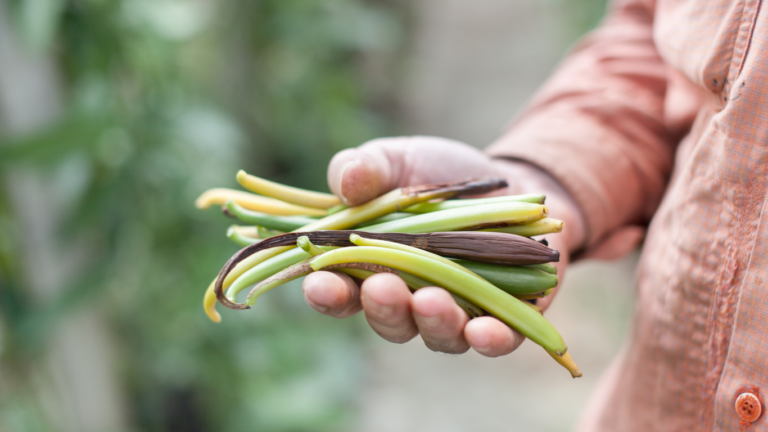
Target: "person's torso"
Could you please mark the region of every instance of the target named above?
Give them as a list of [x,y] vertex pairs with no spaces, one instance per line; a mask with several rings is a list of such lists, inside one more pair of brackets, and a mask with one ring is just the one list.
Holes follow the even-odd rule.
[[[768,9],[757,0],[722,1],[660,0],[655,4],[654,39],[662,58],[699,88],[705,99],[692,129],[679,147],[672,182],[651,224],[638,273],[638,304],[630,344],[602,416],[602,430],[654,431],[739,430],[740,418],[735,408],[736,397],[744,391],[768,394],[768,209],[764,209],[768,176]],[[749,430],[768,430],[768,415],[764,413],[756,422],[741,425]]]

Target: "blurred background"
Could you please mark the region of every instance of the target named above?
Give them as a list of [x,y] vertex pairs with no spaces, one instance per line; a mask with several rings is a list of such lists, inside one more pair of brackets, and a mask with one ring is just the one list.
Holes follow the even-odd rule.
[[574,265],[548,317],[560,330],[586,376],[575,381],[530,342],[508,357],[489,360],[473,353],[452,356],[430,352],[418,339],[400,346],[379,340],[360,316],[340,321],[317,314],[304,304],[298,282],[270,293],[249,313],[224,312],[222,324],[211,324],[201,310],[202,293],[236,246],[223,236],[230,222],[217,211],[197,211],[192,204],[197,195],[211,186],[236,186],[234,175],[239,168],[273,180],[309,189],[326,190],[325,167],[335,152],[379,136],[429,134],[454,138],[482,148],[492,141],[578,37],[599,23],[606,0],[228,0],[0,0],[0,431],[120,432],[125,431],[362,431],[571,430],[602,371],[622,346],[632,308],[632,285],[636,254],[614,263],[585,262]]

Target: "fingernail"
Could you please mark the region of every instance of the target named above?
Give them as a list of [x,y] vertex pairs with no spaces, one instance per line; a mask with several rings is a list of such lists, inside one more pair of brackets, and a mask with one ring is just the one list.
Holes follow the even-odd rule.
[[395,314],[395,305],[390,305],[382,304],[379,302],[372,300],[369,293],[367,290],[363,289],[362,291],[362,295],[365,296],[366,303],[372,307],[374,312],[378,315],[383,316],[389,316]]
[[344,175],[348,168],[357,162],[354,160],[349,160],[342,168],[339,177],[339,185],[338,189],[339,191],[341,201],[347,204],[348,200],[344,192]]
[[431,317],[418,314],[417,313],[419,321],[423,324],[430,325],[428,326],[434,327],[438,327],[440,323],[441,319],[439,315],[431,316]]
[[327,306],[320,305],[315,302],[311,300],[305,295],[304,297],[306,302],[313,308],[319,312],[323,313],[327,312],[330,308]]
[[481,349],[489,347],[491,340],[491,338],[484,335],[480,336],[475,336],[474,340],[472,345],[476,348],[480,348]]

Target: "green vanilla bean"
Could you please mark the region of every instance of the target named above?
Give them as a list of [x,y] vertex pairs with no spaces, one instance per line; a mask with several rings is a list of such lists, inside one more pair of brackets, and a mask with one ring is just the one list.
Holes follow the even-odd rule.
[[[346,229],[372,219],[391,213],[418,203],[440,198],[486,193],[508,186],[505,180],[497,179],[481,179],[461,182],[418,186],[396,189],[367,203],[335,213],[303,227],[297,231],[331,230]],[[223,290],[251,269],[271,258],[293,248],[286,246],[261,251],[257,253],[247,247],[231,257],[217,277],[215,283],[205,292],[204,305],[207,315],[212,316],[216,300],[228,308],[238,310],[250,308],[249,306],[235,303],[224,294]],[[541,206],[543,211],[546,217],[546,207]],[[270,277],[273,272],[262,277]],[[257,277],[252,283],[262,279]],[[498,224],[494,226],[501,226],[510,224]],[[245,288],[241,286],[236,292]],[[292,265],[295,261],[286,265]]]
[[518,266],[503,266],[464,260],[455,260],[454,262],[470,270],[488,281],[497,287],[512,295],[526,295],[541,292],[556,286],[558,282],[558,276],[537,269]]
[[[461,307],[470,318],[474,318],[486,315],[485,311],[476,305],[457,295],[449,292],[459,307]],[[435,284],[405,272],[397,270],[397,275],[402,279],[411,290],[415,291],[422,288],[435,286]]]
[[326,252],[313,244],[307,236],[302,236],[297,239],[296,244],[300,248],[305,252],[312,256],[316,256]]
[[258,226],[254,227],[256,228],[259,238],[263,239],[267,239],[276,236],[285,234],[284,232],[278,231],[273,230]]
[[485,229],[482,231],[500,232],[521,235],[521,236],[530,237],[554,233],[560,233],[563,228],[564,222],[553,218],[545,218],[529,224],[513,226]]
[[435,203],[420,203],[402,210],[405,212],[414,213],[427,213],[456,208],[468,207],[478,205],[499,203],[508,202],[525,202],[537,204],[544,204],[546,196],[542,194],[526,194],[524,195],[512,195],[495,197],[471,199],[455,199],[447,200]]
[[[358,246],[370,246],[387,248],[412,253],[429,258],[476,276],[473,272],[457,264],[452,261],[427,251],[417,248],[398,243],[387,241],[369,239],[356,234],[351,234],[348,240]],[[472,318],[484,315],[486,313],[482,309],[456,294],[450,293],[459,306]],[[404,272],[398,270],[398,274],[410,288],[415,290],[421,288],[434,285],[425,280]]]
[[248,300],[252,296],[258,297],[261,294],[286,283],[307,275],[314,271],[308,264],[309,257],[278,272],[254,286],[248,296]]
[[402,251],[432,259],[443,264],[477,277],[480,277],[470,270],[462,266],[456,262],[425,250],[402,244],[383,240],[372,239],[363,237],[357,234],[351,234],[349,237],[350,242],[358,246],[365,246],[378,247]]
[[545,297],[549,296],[552,292],[552,289],[548,289],[548,290],[537,293],[529,294],[523,294],[515,295],[515,297],[521,300],[525,300],[536,299]]
[[[432,286],[429,282],[417,277],[401,271],[397,271],[397,275],[402,279],[411,290],[415,291],[421,288]],[[451,294],[458,305],[472,318],[483,316],[486,312],[474,305],[464,299],[453,294]],[[307,236],[302,236],[297,239],[297,245],[307,253],[313,256],[319,256],[326,251],[313,244]],[[377,273],[372,271],[352,268],[342,268],[341,270],[351,276],[363,280]],[[248,294],[248,299],[250,299],[252,294]]]
[[365,227],[394,221],[407,218],[414,216],[414,213],[395,212],[378,218],[367,221],[355,227],[355,229],[360,229]]
[[239,232],[236,226],[230,226],[227,231],[226,236],[231,240],[238,245],[242,247],[248,246],[259,242],[261,240],[256,238],[246,236]]
[[282,216],[270,215],[254,211],[248,210],[239,205],[233,200],[229,200],[224,207],[225,212],[248,224],[260,226],[269,229],[284,232],[289,232],[297,230],[306,225],[316,222],[317,220],[312,218],[299,216]]
[[[438,211],[431,213],[421,214],[406,218],[366,227],[361,231],[376,232],[393,232],[410,233],[429,232],[483,229],[488,226],[507,226],[528,224],[546,217],[548,213],[547,207],[542,205],[518,202],[489,204]],[[446,227],[442,229],[433,229],[438,227]]]
[[349,208],[350,207],[344,204],[339,204],[327,209],[328,215],[332,215],[341,211]]
[[[364,231],[373,232],[388,232],[417,233],[464,230],[479,226],[513,223],[524,223],[537,220],[546,216],[547,210],[545,206],[529,203],[509,202],[446,210],[433,213],[418,215],[404,219],[367,227]],[[231,283],[227,295],[230,304],[221,303],[230,308],[237,294],[247,287],[271,275],[308,257],[306,253],[299,249],[292,249],[270,258],[246,270]],[[267,246],[261,243],[243,249],[232,257],[222,270],[220,277],[229,278],[231,269],[240,262],[239,257],[244,262],[252,256],[276,250],[284,251],[287,246],[261,250]]]
[[541,315],[515,298],[502,291],[483,279],[456,268],[423,256],[398,250],[376,247],[361,246],[352,248],[342,248],[320,255],[309,263],[315,271],[331,265],[358,262],[365,262],[389,267],[409,273],[442,287],[480,307],[544,348],[561,356],[568,350],[556,329]]
[[551,274],[556,275],[557,273],[557,267],[554,265],[550,263],[544,263],[542,264],[536,264],[526,265],[525,267],[537,269]]

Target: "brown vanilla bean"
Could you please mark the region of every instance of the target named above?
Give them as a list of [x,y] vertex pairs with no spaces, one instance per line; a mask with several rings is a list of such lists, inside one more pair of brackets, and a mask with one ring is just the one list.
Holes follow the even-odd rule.
[[502,265],[524,265],[557,262],[559,258],[559,252],[529,238],[507,233],[489,232],[443,232],[412,234],[400,233],[375,233],[353,230],[294,232],[275,236],[244,248],[238,255],[248,249],[253,253],[273,247],[295,245],[298,238],[305,235],[315,245],[344,247],[354,246],[349,240],[350,234],[357,234],[364,238],[389,241],[419,248],[443,256]]
[[437,192],[450,197],[468,195],[478,195],[488,193],[503,188],[508,187],[507,181],[499,178],[486,178],[482,179],[474,179],[460,182],[431,184],[406,187],[402,188],[402,195],[415,195],[433,192]]

